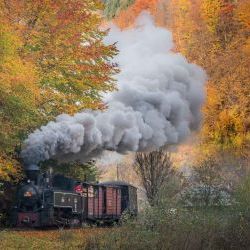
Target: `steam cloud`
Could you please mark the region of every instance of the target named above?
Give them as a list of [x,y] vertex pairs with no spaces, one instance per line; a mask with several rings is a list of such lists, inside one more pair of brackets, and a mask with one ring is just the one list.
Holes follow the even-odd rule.
[[22,156],[26,164],[36,164],[49,158],[61,159],[68,161],[78,160],[85,161],[100,154],[105,150],[112,150],[122,153],[129,151],[141,151],[152,150],[168,144],[175,144],[180,142],[189,135],[191,131],[199,128],[201,117],[200,110],[204,100],[204,85],[206,78],[204,71],[196,65],[188,63],[184,57],[171,51],[173,45],[171,33],[164,29],[155,26],[153,20],[146,12],[137,19],[135,28],[123,31],[114,26],[104,41],[108,44],[116,42],[120,52],[114,61],[120,65],[121,72],[116,76],[119,90],[104,97],[104,101],[108,104],[108,109],[104,111],[84,111],[71,116],[63,114],[28,136],[23,147]]

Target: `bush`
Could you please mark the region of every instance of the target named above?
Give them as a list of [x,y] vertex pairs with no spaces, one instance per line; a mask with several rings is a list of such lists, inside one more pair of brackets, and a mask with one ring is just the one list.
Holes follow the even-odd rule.
[[92,236],[88,241],[85,249],[132,249],[136,250],[145,249],[155,249],[160,250],[171,249],[188,249],[192,250],[201,249],[249,249],[250,243],[250,200],[249,196],[250,190],[250,177],[238,187],[237,192],[233,195],[234,203],[216,203],[216,206],[195,206],[185,207],[176,201],[175,197],[167,195],[154,206],[148,207],[140,214],[136,220],[128,220],[124,222],[122,227],[115,228],[107,234]]
[[235,209],[191,209],[193,210],[180,208],[172,209],[168,208],[164,209],[159,207],[149,208],[137,221],[131,221],[120,228],[115,228],[107,234],[92,236],[88,241],[85,249],[133,249],[137,250],[144,249],[155,249],[159,250],[168,249],[188,249],[192,250],[201,249],[247,249],[250,243],[250,230],[249,223],[242,217],[240,212]]
[[228,206],[232,204],[232,198],[228,191],[222,188],[205,185],[197,185],[190,188],[188,188],[181,193],[181,202],[182,202],[184,206],[198,206],[202,207],[207,206]]

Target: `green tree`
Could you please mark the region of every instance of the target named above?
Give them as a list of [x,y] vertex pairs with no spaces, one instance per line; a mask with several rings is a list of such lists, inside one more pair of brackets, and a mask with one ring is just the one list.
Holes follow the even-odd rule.
[[114,18],[119,12],[120,11],[125,9],[129,6],[133,4],[136,1],[134,0],[109,0],[105,1],[105,8],[104,13],[107,18],[110,19]]
[[96,108],[100,102],[100,93],[114,90],[114,81],[112,76],[116,71],[116,67],[110,61],[117,52],[114,46],[107,46],[103,44],[103,39],[106,33],[99,30],[101,19],[100,10],[102,10],[102,6],[98,0],[89,1],[75,0],[60,0],[56,1],[48,0],[12,0],[8,1],[4,1],[5,12],[10,24],[20,31],[24,44],[20,52],[25,59],[34,63],[37,67],[39,71],[39,82],[42,93],[46,98],[43,107],[46,113],[50,113],[54,115],[62,112],[71,113],[87,108]]
[[43,171],[47,171],[51,166],[53,170],[53,173],[58,173],[62,174],[67,177],[72,178],[76,180],[83,181],[97,181],[99,178],[99,172],[95,164],[95,161],[89,161],[85,163],[82,163],[78,161],[73,162],[69,163],[60,163],[54,160],[50,160],[48,161],[43,163],[41,167]]
[[48,0],[0,0],[0,120],[1,124],[0,139],[0,178],[7,179],[14,179],[20,175],[20,164],[18,160],[18,153],[22,142],[28,133],[62,113],[73,113],[86,108],[103,108],[100,96],[101,92],[112,91],[115,87],[115,82],[112,76],[117,70],[117,66],[111,63],[111,59],[117,52],[114,45],[107,46],[102,42],[106,33],[99,30],[101,19],[102,4],[97,0],[90,1],[74,0],[60,0],[56,1]]

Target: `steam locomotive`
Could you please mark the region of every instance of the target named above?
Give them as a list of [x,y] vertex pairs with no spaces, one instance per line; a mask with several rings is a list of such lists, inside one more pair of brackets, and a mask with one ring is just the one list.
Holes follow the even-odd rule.
[[18,227],[38,227],[61,226],[79,226],[84,223],[93,222],[98,223],[119,221],[122,214],[126,211],[132,215],[137,215],[138,210],[137,205],[137,188],[124,182],[108,182],[95,184],[91,183],[77,181],[66,177],[62,175],[54,174],[50,172],[40,173],[37,166],[34,166],[27,171],[27,180],[18,187],[15,203],[11,212],[11,225]]

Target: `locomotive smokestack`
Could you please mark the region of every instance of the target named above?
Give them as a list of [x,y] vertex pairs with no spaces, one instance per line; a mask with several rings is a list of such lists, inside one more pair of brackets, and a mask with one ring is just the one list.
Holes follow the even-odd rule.
[[34,164],[30,164],[32,165],[25,166],[25,171],[26,175],[29,180],[34,182],[36,183],[38,175],[40,171],[38,166]]

